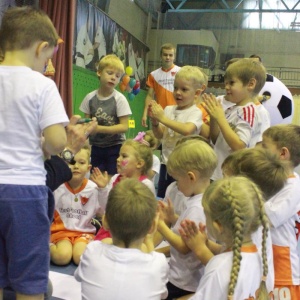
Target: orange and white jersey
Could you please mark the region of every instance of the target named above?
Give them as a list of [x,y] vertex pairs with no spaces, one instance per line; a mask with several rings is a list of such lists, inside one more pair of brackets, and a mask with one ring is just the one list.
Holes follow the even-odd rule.
[[68,230],[92,233],[95,233],[95,227],[91,224],[91,220],[97,212],[104,212],[104,210],[100,203],[101,199],[99,196],[99,191],[95,183],[87,179],[85,179],[80,189],[73,191],[67,182],[54,191],[55,205],[55,209],[54,220],[51,226],[51,234],[61,231]]
[[300,254],[297,250],[297,240],[298,236],[297,227],[297,221],[299,224],[299,217],[298,213],[300,210],[300,182],[299,175],[295,173],[294,175],[288,179],[283,189],[265,203],[265,209],[272,226],[270,229],[273,247],[275,278],[275,285],[285,286],[296,285],[300,285]]
[[169,70],[164,70],[161,68],[155,70],[150,73],[147,79],[146,85],[154,89],[155,93],[155,98],[158,104],[159,104],[164,108],[168,105],[175,105],[176,103],[173,96],[174,84],[175,77],[176,73],[180,70],[180,66],[173,65],[172,68],[168,69]]

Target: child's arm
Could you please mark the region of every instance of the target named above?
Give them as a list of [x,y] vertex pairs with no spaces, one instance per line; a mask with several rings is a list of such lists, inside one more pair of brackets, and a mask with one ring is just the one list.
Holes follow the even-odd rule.
[[166,224],[169,224],[174,225],[177,221],[179,216],[175,213],[173,204],[170,198],[167,198],[167,203],[163,201],[162,200],[158,201],[159,209],[161,216]]
[[208,240],[207,236],[205,232],[205,226],[201,222],[198,229],[196,223],[190,220],[183,220],[181,223],[181,227],[179,230],[181,237],[185,242],[186,244],[193,252],[201,262],[202,264],[206,265],[209,261],[216,253],[220,253],[221,249],[221,245]]
[[[163,108],[158,104],[154,101],[152,101],[151,104],[151,114],[150,116],[154,119],[167,127],[180,134],[186,136],[186,135],[190,135],[194,133],[196,129],[196,125],[192,122],[188,122],[184,123],[169,119],[165,114]],[[155,133],[153,129],[154,135]]]
[[150,87],[149,87],[147,95],[145,99],[145,103],[144,110],[142,118],[142,126],[147,127],[148,127],[147,124],[147,120],[148,108],[151,102],[151,101],[154,97],[154,89]]
[[221,104],[212,94],[209,95],[205,94],[204,97],[204,101],[206,105],[206,108],[211,117],[211,138],[214,143],[216,131],[217,132],[216,128],[213,126],[218,125],[219,129],[222,133],[226,142],[233,151],[246,148],[245,144],[230,126],[226,118],[223,108]]
[[101,188],[105,188],[107,185],[109,181],[109,177],[107,172],[102,173],[98,167],[94,167],[92,171],[90,176],[90,180],[97,184],[98,187]]
[[55,124],[45,128],[43,131],[44,140],[43,145],[43,147],[46,153],[50,155],[56,155],[60,153],[64,150],[65,147],[67,142],[67,138],[66,131],[63,125],[59,124]]
[[125,133],[128,129],[128,121],[129,117],[127,115],[118,118],[119,120],[119,124],[114,125],[110,126],[97,125],[97,126],[94,132],[92,133],[96,134],[98,133],[107,134],[114,134]]

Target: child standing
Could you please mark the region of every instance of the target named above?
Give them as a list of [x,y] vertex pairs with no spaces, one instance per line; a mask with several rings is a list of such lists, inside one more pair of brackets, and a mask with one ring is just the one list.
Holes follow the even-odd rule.
[[119,153],[121,146],[125,139],[125,133],[128,129],[128,118],[131,112],[128,102],[124,95],[116,90],[115,88],[119,82],[121,77],[124,73],[124,66],[121,60],[115,55],[111,54],[104,57],[99,61],[97,74],[100,79],[100,85],[98,89],[88,94],[84,99],[80,106],[80,110],[85,114],[85,117],[96,117],[98,121],[98,126],[89,139],[92,146],[91,157],[91,163],[93,167],[99,168],[102,172],[107,171],[110,176],[117,172],[115,163]]
[[[206,218],[206,224],[209,234],[219,241],[225,244],[226,251],[211,258],[205,268],[205,272],[202,278],[195,294],[191,299],[208,299],[221,300],[232,299],[236,300],[245,299],[269,299],[268,292],[266,288],[266,279],[268,272],[268,266],[266,256],[266,242],[268,230],[268,220],[263,208],[263,198],[261,192],[253,182],[244,177],[231,177],[218,180],[211,184],[204,193],[202,201]],[[261,224],[263,229],[262,250],[262,255],[260,256],[255,245],[252,241],[251,234],[256,231]],[[204,237],[201,244],[201,251],[211,253],[207,245],[207,241]]]
[[166,167],[169,155],[173,150],[179,138],[183,136],[200,133],[202,123],[202,114],[199,108],[195,104],[196,99],[198,98],[202,91],[202,73],[198,67],[190,66],[184,66],[175,74],[174,89],[173,95],[176,102],[176,105],[167,106],[163,111],[162,107],[153,100],[150,104],[149,109],[149,115],[151,119],[153,132],[156,137],[162,141],[162,159],[159,179],[157,196],[163,198],[164,198],[166,189],[169,184],[175,180],[167,174]]
[[95,241],[90,243],[81,258],[80,263],[75,273],[75,278],[81,282],[82,290],[82,299],[87,300],[99,299],[99,295],[104,299],[164,299],[167,295],[166,285],[167,281],[168,264],[164,255],[153,251],[149,253],[144,253],[141,251],[143,242],[146,236],[155,232],[157,224],[156,211],[157,207],[157,203],[153,194],[147,187],[136,179],[125,179],[110,191],[104,218],[104,223],[110,230],[112,237],[112,245],[106,244],[100,241]]
[[293,300],[299,299],[300,291],[300,255],[297,249],[297,243],[299,238],[300,222],[300,182],[299,175],[294,172],[294,168],[300,164],[300,126],[291,124],[273,126],[266,130],[263,135],[262,147],[275,154],[282,160],[288,164],[289,177],[283,189],[265,203],[265,210],[271,224],[271,229],[270,229],[273,246],[275,278],[275,286],[274,295],[276,300],[292,299]]
[[42,75],[47,61],[54,55],[59,37],[49,17],[42,11],[28,7],[8,9],[4,15],[0,31],[0,78],[1,83],[0,96],[2,102],[0,112],[0,137],[1,141],[0,160],[0,267],[0,300],[3,296],[3,288],[9,285],[17,292],[17,299],[42,299],[43,295],[47,290],[49,266],[49,240],[50,224],[48,212],[48,197],[52,196],[45,184],[46,178],[40,137],[44,135],[44,149],[51,155],[56,155],[64,149],[66,142],[65,127],[69,121],[56,85],[52,80]]
[[[95,182],[100,189],[100,196],[102,200],[104,209],[105,209],[106,204],[110,190],[120,182],[127,178],[134,178],[140,181],[147,186],[155,196],[155,188],[153,183],[147,176],[148,173],[152,166],[153,161],[152,156],[152,150],[146,145],[137,141],[131,140],[126,140],[121,147],[119,156],[117,160],[117,169],[118,173],[113,176],[109,179],[107,172],[102,173],[98,168],[94,168],[91,175],[91,180]],[[98,232],[95,238],[96,240],[100,240],[106,237],[110,237],[110,233],[102,227]]]
[[91,167],[90,162],[90,151],[88,147],[83,147],[75,156],[75,165],[69,165],[72,172],[72,179],[68,182],[63,184],[54,192],[55,202],[55,211],[54,220],[51,226],[51,238],[50,251],[51,261],[58,265],[66,265],[72,260],[78,265],[80,258],[90,240],[93,240],[96,229],[91,223],[91,219],[98,213],[103,213],[104,211],[96,184],[86,178],[86,174],[90,171]]
[[[161,217],[158,226],[158,232],[170,243],[170,259],[169,263],[170,269],[168,287],[169,294],[168,299],[176,298],[196,291],[199,282],[205,268],[186,245],[179,235],[180,222],[184,219],[188,218],[194,221],[198,224],[200,222],[205,223],[205,218],[201,202],[203,193],[210,183],[210,178],[217,164],[217,158],[213,150],[207,143],[196,140],[188,140],[177,146],[171,154],[167,163],[168,172],[172,175],[177,182],[178,189],[187,197],[186,202],[186,208],[178,217],[170,207],[163,202],[159,202],[161,211],[165,221]],[[170,230],[169,226],[170,224],[175,224]]]
[[207,110],[210,115],[210,137],[214,145],[214,148],[218,157],[218,165],[212,177],[213,181],[222,177],[221,165],[225,158],[232,152],[239,149],[254,147],[258,143],[262,141],[262,131],[264,120],[262,120],[262,114],[258,112],[257,108],[254,102],[266,79],[266,73],[264,68],[261,63],[245,58],[237,61],[229,65],[225,73],[225,78],[226,100],[236,104],[224,111],[221,103],[217,101],[215,97],[211,95],[203,95]]

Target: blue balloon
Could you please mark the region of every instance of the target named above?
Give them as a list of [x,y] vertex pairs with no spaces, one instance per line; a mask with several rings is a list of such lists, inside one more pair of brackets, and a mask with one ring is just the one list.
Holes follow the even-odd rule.
[[136,81],[134,78],[130,78],[129,85],[132,89],[134,87],[136,83]]
[[138,89],[133,89],[132,92],[135,96],[136,95],[139,93],[140,89],[141,88],[136,88]]
[[135,95],[133,93],[129,93],[128,96],[129,100],[132,101],[134,99]]

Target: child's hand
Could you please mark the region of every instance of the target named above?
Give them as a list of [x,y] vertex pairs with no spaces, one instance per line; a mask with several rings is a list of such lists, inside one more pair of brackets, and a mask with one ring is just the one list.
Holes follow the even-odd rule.
[[158,205],[160,213],[161,218],[167,223],[168,223],[172,224],[176,222],[177,218],[176,214],[175,213],[173,204],[170,198],[168,198],[167,201],[167,203],[161,200],[158,201]]
[[96,168],[93,168],[90,178],[90,180],[97,184],[97,186],[100,188],[105,188],[109,181],[109,177],[107,172],[102,173],[99,168],[95,167]]
[[205,230],[206,229],[204,224],[200,223],[198,228],[195,222],[187,219],[181,222],[181,228],[179,228],[179,232],[182,238],[186,244],[193,252],[197,252],[198,247],[204,244],[207,244],[208,239]]
[[152,100],[150,104],[148,109],[148,113],[149,117],[155,119],[159,121],[164,117],[164,111],[162,107],[154,100]]
[[203,94],[203,100],[206,106],[205,107],[211,118],[212,118],[218,121],[225,118],[225,115],[224,110],[221,104],[216,98],[213,94]]

